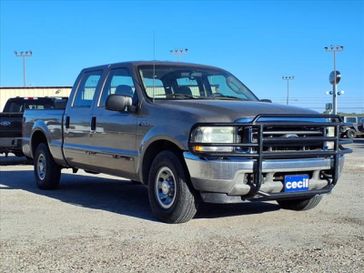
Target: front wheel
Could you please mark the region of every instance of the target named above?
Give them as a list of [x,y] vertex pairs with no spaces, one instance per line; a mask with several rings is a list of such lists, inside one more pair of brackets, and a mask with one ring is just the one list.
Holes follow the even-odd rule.
[[34,170],[35,178],[37,186],[41,189],[54,189],[58,187],[60,179],[61,172],[61,168],[57,165],[52,156],[49,150],[47,144],[42,143],[37,146],[34,159]]
[[284,200],[277,200],[277,201],[281,208],[286,209],[299,211],[304,210],[308,210],[313,208],[317,206],[321,200],[322,198],[322,196],[321,195],[317,195],[310,198],[304,199]]
[[163,151],[157,155],[153,161],[149,174],[148,183],[148,190],[150,206],[154,215],[163,222],[172,223],[181,223],[186,222],[193,218],[197,211],[198,201],[188,183],[188,176],[185,169],[177,155],[170,151]]

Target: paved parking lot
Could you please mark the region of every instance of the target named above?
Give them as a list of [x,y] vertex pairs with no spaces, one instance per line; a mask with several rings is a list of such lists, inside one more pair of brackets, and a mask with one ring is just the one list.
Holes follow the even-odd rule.
[[204,205],[196,218],[186,224],[176,225],[163,224],[152,218],[147,199],[147,191],[143,186],[110,176],[102,175],[92,175],[81,172],[73,174],[68,169],[63,172],[60,189],[56,191],[39,191],[34,184],[32,166],[21,160],[13,158],[0,158],[0,248],[0,272],[169,272],[362,272],[364,265],[364,208],[363,204],[364,182],[364,141],[360,140],[353,144],[354,153],[348,156],[344,173],[333,193],[325,198],[318,207],[311,211],[297,212],[282,210],[274,202],[223,206],[217,205]]

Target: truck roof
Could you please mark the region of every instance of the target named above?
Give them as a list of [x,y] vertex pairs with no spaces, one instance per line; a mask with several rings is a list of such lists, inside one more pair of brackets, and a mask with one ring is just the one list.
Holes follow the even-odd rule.
[[83,69],[84,70],[90,70],[105,69],[109,67],[113,67],[124,66],[132,67],[148,65],[152,65],[181,66],[187,66],[196,68],[211,69],[215,70],[220,68],[214,66],[198,64],[193,63],[181,62],[164,61],[160,61],[156,60],[157,61],[150,60],[152,61],[131,61],[115,63],[96,66]]

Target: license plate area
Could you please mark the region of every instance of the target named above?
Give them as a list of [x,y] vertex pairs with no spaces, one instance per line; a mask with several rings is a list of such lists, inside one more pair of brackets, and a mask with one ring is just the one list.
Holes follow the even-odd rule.
[[309,189],[309,175],[307,174],[299,174],[297,175],[286,175],[284,178],[284,192],[301,192],[308,191]]

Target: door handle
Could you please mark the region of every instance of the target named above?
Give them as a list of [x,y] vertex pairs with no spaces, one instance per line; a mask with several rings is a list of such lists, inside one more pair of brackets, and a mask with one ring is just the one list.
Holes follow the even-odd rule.
[[92,117],[91,122],[91,131],[95,131],[96,129],[96,117],[94,117],[96,116]]
[[66,116],[65,123],[65,127],[67,130],[70,126],[70,117],[68,116]]

